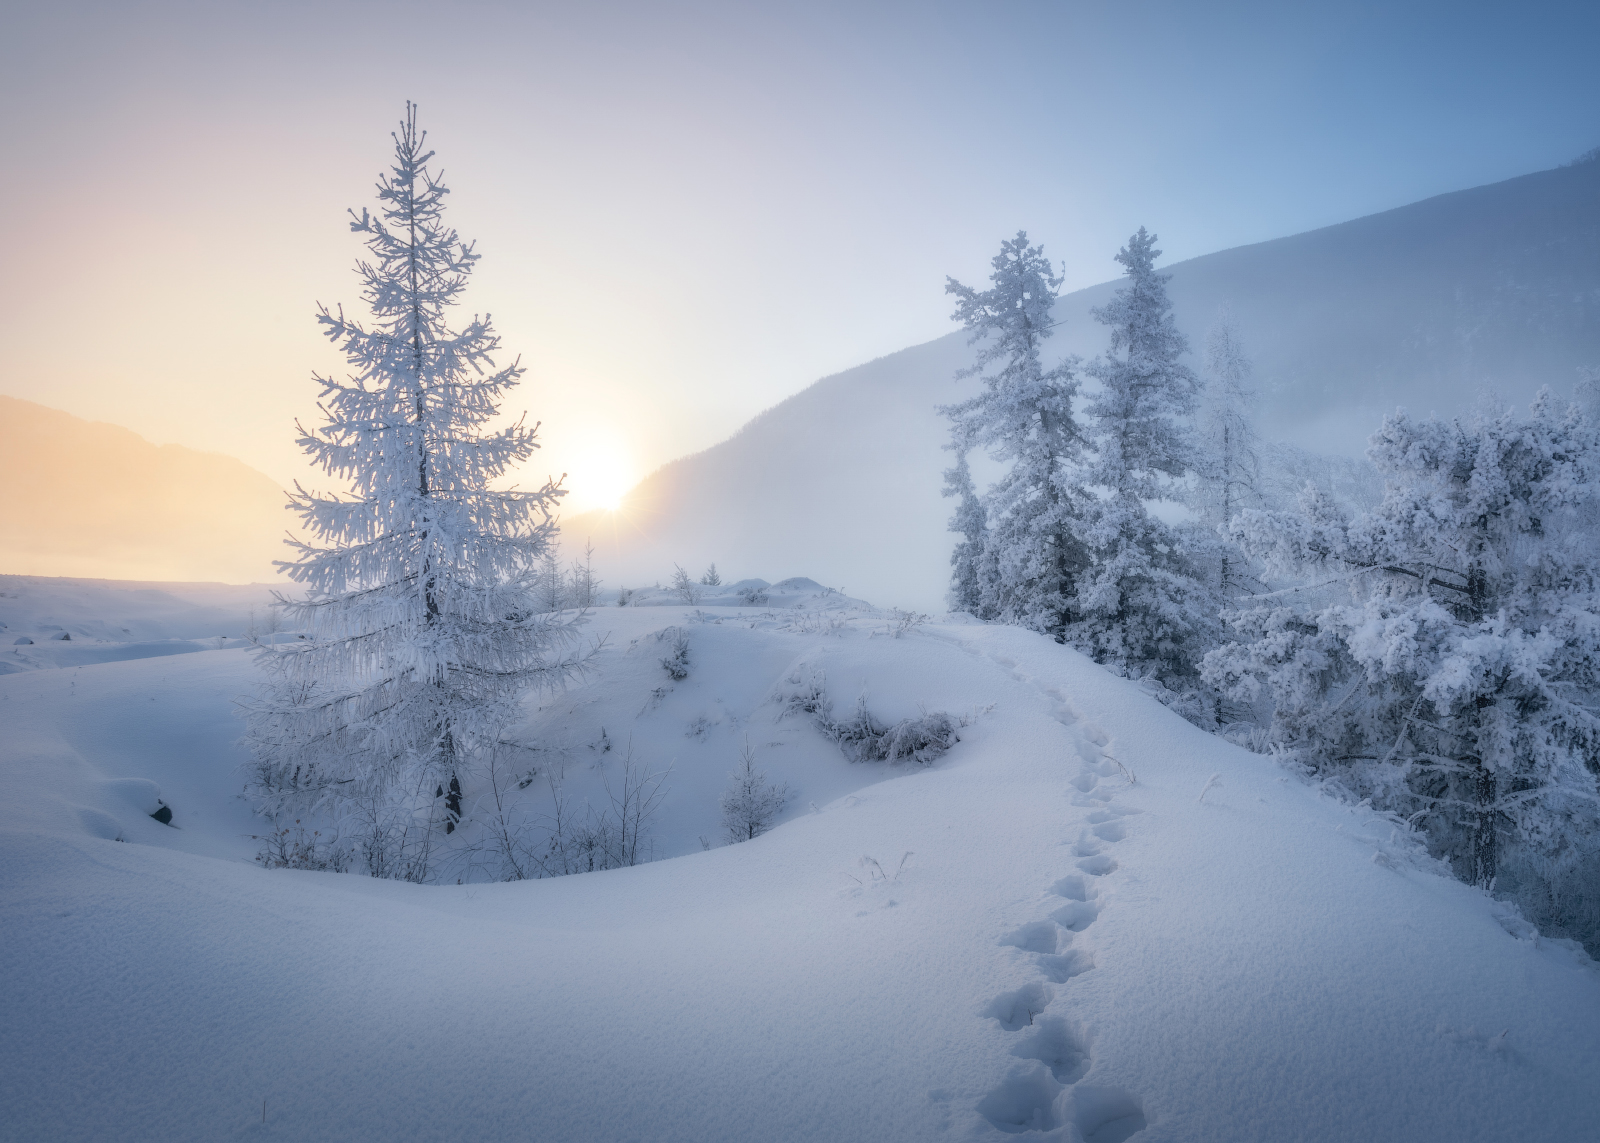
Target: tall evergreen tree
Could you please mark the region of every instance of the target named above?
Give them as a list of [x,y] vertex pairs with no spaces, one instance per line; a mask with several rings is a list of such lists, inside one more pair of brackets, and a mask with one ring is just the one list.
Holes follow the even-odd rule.
[[511,705],[528,688],[557,681],[573,664],[558,654],[573,629],[538,613],[532,597],[533,577],[556,532],[552,512],[562,492],[554,482],[534,491],[499,490],[493,482],[534,453],[537,436],[522,423],[490,432],[483,428],[523,372],[518,363],[496,368],[499,339],[484,316],[453,330],[446,321],[480,255],[443,222],[445,188],[410,104],[397,136],[394,166],[378,183],[379,214],[350,214],[372,257],[357,266],[371,327],[322,307],[317,318],[354,371],[347,381],[318,376],[323,424],[315,433],[300,429],[299,445],[326,474],[351,486],[347,495],[295,490],[290,503],[320,542],[296,543],[297,557],[279,566],[308,590],[302,598],[281,598],[290,623],[313,637],[263,651],[270,687],[248,710],[260,805],[269,812],[318,802],[359,837],[359,846],[373,875],[426,879],[437,825],[453,831],[462,811],[462,783],[472,759],[491,746]]
[[1082,451],[1082,435],[1073,413],[1076,359],[1068,359],[1047,370],[1041,361],[1041,347],[1054,331],[1051,310],[1062,280],[1051,268],[1040,247],[1031,247],[1021,231],[992,260],[991,289],[979,291],[948,278],[945,291],[958,299],[954,316],[971,334],[969,342],[979,346],[976,363],[957,376],[981,376],[985,387],[977,396],[941,410],[953,421],[956,438],[986,448],[993,459],[1010,462],[1010,468],[982,499],[989,529],[979,569],[981,613],[1059,636],[1071,619],[1073,583],[1085,560],[1075,533],[1087,498],[1071,478]]
[[944,496],[957,498],[957,507],[949,522],[950,530],[961,536],[951,555],[952,574],[948,602],[953,611],[963,611],[982,618],[993,618],[986,611],[982,591],[983,559],[987,543],[986,513],[974,487],[967,458],[968,446],[959,434],[953,433],[951,442],[946,446],[957,454],[956,463],[945,472]]
[[1194,412],[1200,386],[1197,376],[1178,359],[1189,347],[1174,325],[1165,287],[1167,276],[1155,273],[1156,238],[1141,228],[1115,258],[1125,269],[1127,283],[1106,306],[1092,311],[1097,320],[1111,328],[1111,350],[1085,370],[1102,386],[1086,405],[1095,451],[1083,479],[1099,491],[1084,535],[1091,561],[1078,580],[1078,614],[1067,636],[1101,662],[1170,683],[1192,677],[1205,648],[1206,630],[1216,603],[1183,550],[1176,530],[1150,513],[1150,500],[1182,498],[1179,483],[1194,467],[1194,449],[1186,419]]
[[1233,600],[1259,585],[1243,552],[1222,534],[1245,507],[1260,507],[1258,441],[1249,412],[1255,396],[1249,384],[1252,367],[1233,316],[1224,310],[1209,332],[1206,347],[1206,377],[1200,404],[1197,467],[1197,513],[1205,534],[1200,550],[1209,554],[1210,582],[1224,600]]

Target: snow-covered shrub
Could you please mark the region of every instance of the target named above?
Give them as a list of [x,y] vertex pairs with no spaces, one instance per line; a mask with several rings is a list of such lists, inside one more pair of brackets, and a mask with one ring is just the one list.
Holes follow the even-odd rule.
[[667,653],[660,661],[662,667],[674,681],[681,681],[689,676],[689,634],[684,628],[673,626],[664,629],[656,634],[656,641],[667,644]]
[[847,758],[854,762],[914,760],[925,764],[934,761],[959,740],[956,730],[965,723],[943,712],[923,712],[916,717],[903,719],[891,725],[884,724],[869,711],[864,696],[859,697],[853,713],[839,720],[832,718],[833,704],[826,692],[824,676],[820,673],[796,672],[773,698],[780,706],[779,718],[802,714],[810,717],[821,732],[837,743]]
[[888,613],[888,625],[885,632],[898,640],[913,632],[930,619],[929,615],[892,607]]
[[744,606],[764,606],[770,601],[766,588],[751,585],[738,588],[738,597]]
[[721,796],[719,803],[726,837],[731,844],[752,839],[767,831],[787,803],[790,793],[788,785],[773,785],[764,774],[755,769],[755,752],[747,742],[741,751],[740,763],[733,773],[729,787]]
[[846,757],[855,762],[912,760],[925,764],[933,762],[959,740],[956,721],[944,712],[923,712],[918,717],[904,719],[887,727],[870,714],[863,695],[858,701],[855,711],[843,720],[829,721],[823,725],[823,730],[839,744]]
[[671,582],[671,589],[680,599],[684,604],[692,606],[699,603],[703,595],[700,584],[696,583],[687,571],[680,566],[676,565]]
[[773,696],[780,707],[779,719],[793,715],[808,715],[826,724],[832,710],[832,704],[826,692],[825,674],[819,671],[810,673],[799,671],[789,677],[786,687]]
[[1327,497],[1308,487],[1297,513],[1244,512],[1234,532],[1247,549],[1283,570],[1327,577],[1347,598],[1298,603],[1307,593],[1284,594],[1229,617],[1236,641],[1206,657],[1206,678],[1235,698],[1271,700],[1271,745],[1318,775],[1338,780],[1356,796],[1420,824],[1433,850],[1469,882],[1507,891],[1516,881],[1516,902],[1542,925],[1574,927],[1586,892],[1571,888],[1600,853],[1600,560],[1597,545],[1597,435],[1576,407],[1559,406],[1546,391],[1525,419],[1488,407],[1452,423],[1393,415],[1373,437],[1369,454],[1389,481],[1383,504],[1352,519]]
[[618,596],[616,602],[618,607],[626,607],[630,605],[633,597],[633,590],[623,587],[619,587]]
[[614,778],[602,771],[602,780],[609,804],[599,812],[587,803],[581,816],[572,810],[555,775],[549,775],[554,808],[546,828],[546,842],[534,858],[540,877],[558,876],[638,865],[652,859],[653,850],[649,838],[652,821],[667,794],[665,783],[671,771],[647,772],[632,759],[631,750],[622,760],[621,773]]
[[313,830],[308,832],[300,821],[296,820],[293,825],[276,829],[263,837],[256,837],[264,844],[255,859],[265,868],[285,868],[345,873],[351,866],[351,853],[339,845],[336,839],[324,838],[320,831]]

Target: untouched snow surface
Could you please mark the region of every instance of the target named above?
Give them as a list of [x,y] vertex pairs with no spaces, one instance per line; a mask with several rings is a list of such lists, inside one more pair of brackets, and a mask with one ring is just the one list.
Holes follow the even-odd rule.
[[[936,622],[895,637],[885,616],[805,589],[797,607],[663,606],[597,610],[589,629],[612,636],[586,682],[530,706],[531,725],[581,738],[595,709],[651,761],[674,759],[673,793],[658,829],[665,848],[682,853],[747,736],[770,774],[797,787],[783,824],[756,840],[628,869],[535,882],[422,886],[254,866],[256,822],[242,803],[232,699],[254,685],[248,653],[236,649],[16,673],[0,678],[0,769],[9,798],[0,834],[0,969],[8,1004],[0,1035],[0,1139],[808,1141],[1003,1138],[1108,1141],[1580,1140],[1600,1123],[1600,972],[1569,944],[1545,940],[1486,896],[1440,875],[1383,818],[1335,803],[1263,759],[1202,733],[1075,653],[1018,629]],[[863,688],[886,717],[922,703],[974,716],[951,752],[930,766],[850,765],[810,723],[776,719],[773,690],[805,663],[822,663],[839,708]],[[667,681],[639,648],[668,623],[689,631],[691,674],[653,707],[638,692]],[[714,707],[723,718],[691,737],[678,724]],[[175,808],[174,829],[147,817],[156,795]]]

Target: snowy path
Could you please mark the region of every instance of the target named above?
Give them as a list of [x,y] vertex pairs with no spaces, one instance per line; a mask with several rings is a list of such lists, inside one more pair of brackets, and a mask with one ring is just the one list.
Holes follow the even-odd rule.
[[[239,859],[92,837],[68,806],[138,773],[113,731],[139,703],[196,720],[220,743],[234,692],[228,652],[0,677],[7,728],[0,773],[25,808],[0,835],[0,978],[7,980],[8,1016],[0,1035],[0,1139],[484,1139],[711,1141],[1000,1139],[1183,1141],[1584,1139],[1600,1119],[1600,975],[1553,942],[1513,938],[1485,897],[1411,864],[1378,821],[1322,798],[1260,759],[1192,729],[1129,685],[1041,638],[998,627],[931,627],[905,640],[815,636],[811,646],[992,708],[944,759],[804,812],[757,841],[626,870],[542,882],[421,888],[348,876],[261,870]],[[199,806],[224,833],[239,824],[221,804]],[[205,782],[192,777],[184,797],[200,804]]]

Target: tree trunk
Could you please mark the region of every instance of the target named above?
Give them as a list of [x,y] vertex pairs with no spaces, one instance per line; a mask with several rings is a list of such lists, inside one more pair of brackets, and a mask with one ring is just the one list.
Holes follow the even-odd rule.
[[1478,808],[1475,815],[1471,848],[1472,866],[1472,883],[1486,889],[1491,888],[1497,874],[1497,845],[1495,825],[1496,780],[1494,774],[1480,763],[1473,781],[1473,795]]

